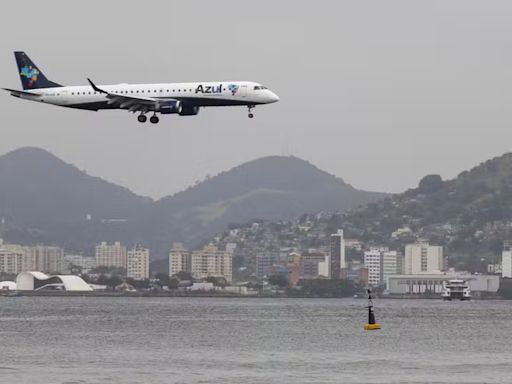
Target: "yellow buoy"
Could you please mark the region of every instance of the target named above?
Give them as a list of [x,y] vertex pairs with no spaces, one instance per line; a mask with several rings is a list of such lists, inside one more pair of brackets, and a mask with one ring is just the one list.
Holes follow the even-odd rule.
[[364,325],[364,329],[367,330],[377,330],[381,329],[381,325],[375,322],[375,317],[373,309],[373,304],[371,294],[371,290],[369,289],[367,290],[368,294],[368,323]]

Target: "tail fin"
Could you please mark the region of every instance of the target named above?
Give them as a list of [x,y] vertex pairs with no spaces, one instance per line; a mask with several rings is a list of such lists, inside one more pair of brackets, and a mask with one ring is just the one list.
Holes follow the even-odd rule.
[[22,85],[24,90],[31,89],[62,87],[62,85],[58,84],[47,79],[44,75],[31,60],[25,52],[14,52]]

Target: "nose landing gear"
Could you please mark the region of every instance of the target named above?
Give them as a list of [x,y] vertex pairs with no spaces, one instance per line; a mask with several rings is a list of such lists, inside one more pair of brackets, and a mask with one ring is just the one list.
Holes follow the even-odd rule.
[[252,119],[253,117],[254,119],[254,113],[253,115],[252,111],[254,107],[253,105],[249,105],[248,108],[248,118]]

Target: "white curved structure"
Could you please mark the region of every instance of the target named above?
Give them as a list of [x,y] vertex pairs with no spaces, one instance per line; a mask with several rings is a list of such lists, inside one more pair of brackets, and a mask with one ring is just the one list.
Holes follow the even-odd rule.
[[33,271],[28,271],[26,272],[22,272],[18,275],[16,280],[17,290],[22,291],[55,290],[59,290],[81,292],[88,292],[93,290],[83,279],[78,276],[70,275],[55,275],[53,276],[47,275],[41,272]]
[[15,291],[17,288],[17,286],[15,282],[11,281],[1,281],[0,284],[0,290],[4,290]]

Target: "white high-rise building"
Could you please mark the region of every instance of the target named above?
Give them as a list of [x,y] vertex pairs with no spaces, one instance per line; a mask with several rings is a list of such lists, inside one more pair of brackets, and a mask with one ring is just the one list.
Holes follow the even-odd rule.
[[410,244],[405,246],[404,265],[404,274],[438,273],[445,269],[443,251],[443,246],[432,246],[427,243],[419,243],[417,244]]
[[343,230],[339,229],[336,234],[331,234],[330,239],[330,273],[332,279],[339,279],[341,276],[341,270],[346,268],[345,251],[345,244]]
[[398,260],[399,254],[395,251],[391,251],[387,248],[383,247],[384,248],[372,248],[368,251],[364,251],[364,262],[365,266],[368,270],[368,282],[370,286],[377,286],[385,284],[388,276],[398,274]]
[[22,270],[22,261],[23,253],[19,252],[15,252],[0,248],[0,272],[4,273],[13,274],[19,274]]
[[127,277],[136,280],[142,280],[149,279],[149,249],[140,246],[136,246],[133,250],[128,251],[127,256]]
[[512,250],[504,250],[502,253],[502,277],[505,278],[512,278]]
[[192,252],[191,259],[191,269],[192,275],[196,278],[206,278],[211,276],[216,277],[224,277],[228,283],[232,281],[232,255],[225,251],[219,250],[215,245],[207,245],[203,249]]
[[96,264],[99,268],[99,266],[110,267],[127,268],[127,252],[126,247],[122,246],[120,242],[116,242],[110,246],[107,242],[103,242],[95,247],[95,252]]
[[38,271],[46,273],[62,273],[64,269],[64,250],[59,247],[37,245],[39,246],[22,247],[23,252],[22,263],[22,271]]
[[190,272],[190,254],[185,248],[182,243],[174,243],[169,253],[169,276],[173,276],[180,272]]

